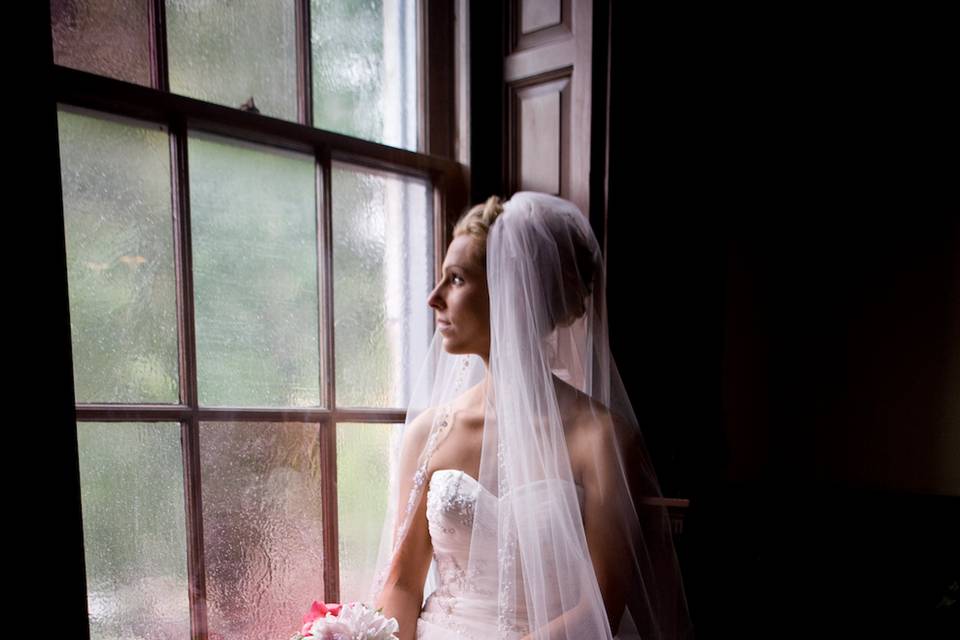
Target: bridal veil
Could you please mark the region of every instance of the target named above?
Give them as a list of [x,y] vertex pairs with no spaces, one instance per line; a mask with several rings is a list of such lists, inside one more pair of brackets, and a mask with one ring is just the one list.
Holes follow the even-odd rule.
[[[483,432],[478,483],[497,499],[476,502],[471,541],[481,540],[480,527],[497,536],[497,638],[519,638],[521,628],[538,640],[572,640],[692,638],[692,629],[666,508],[657,499],[663,497],[633,407],[618,373],[609,346],[604,269],[600,248],[585,215],[572,203],[553,195],[519,191],[508,200],[487,233],[486,261],[490,317],[489,383],[485,391]],[[428,461],[450,424],[442,408],[467,389],[484,381],[487,373],[481,356],[446,354],[440,332],[435,332],[414,386],[404,425],[395,426],[392,437],[389,495],[369,602],[376,602],[428,482]],[[431,410],[432,421],[416,438],[403,435],[417,417]],[[436,561],[432,561],[424,591],[425,597],[437,585]],[[465,576],[476,575],[478,554],[471,548]],[[582,514],[577,491],[581,483],[587,492]],[[570,454],[576,446],[580,463],[578,472]]]

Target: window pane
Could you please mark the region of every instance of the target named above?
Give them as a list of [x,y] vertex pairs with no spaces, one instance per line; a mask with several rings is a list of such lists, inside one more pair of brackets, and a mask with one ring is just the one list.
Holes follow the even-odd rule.
[[334,163],[332,169],[332,192],[334,255],[334,282],[337,404],[341,406],[406,407],[416,373],[425,355],[432,329],[432,311],[425,302],[432,286],[433,258],[432,192],[428,182],[419,179],[371,172],[341,163]]
[[190,193],[199,400],[202,405],[318,406],[320,387],[315,167],[312,156],[190,132],[189,141]]
[[56,64],[151,87],[149,36],[148,0],[50,0],[51,22],[54,58]]
[[417,152],[418,100],[417,53],[417,0],[373,0],[369,2],[338,0],[311,0],[312,81],[314,126]]
[[389,424],[343,424],[337,424],[337,454],[340,597],[341,602],[365,601],[374,576],[381,531],[385,515],[389,464],[390,437],[394,426]]
[[166,0],[166,10],[170,92],[237,108],[251,98],[261,114],[297,122],[296,50],[295,29],[295,0]]
[[179,399],[176,300],[168,134],[163,126],[98,114],[70,107],[59,107],[58,120],[75,390],[79,402],[177,403]]
[[313,600],[323,600],[323,548],[318,425],[305,423],[201,423],[200,439],[208,624],[211,638],[288,638],[300,625]]
[[99,423],[77,422],[77,435],[79,454],[84,543],[91,638],[126,638],[142,640],[179,640],[190,636],[184,495],[179,423]]

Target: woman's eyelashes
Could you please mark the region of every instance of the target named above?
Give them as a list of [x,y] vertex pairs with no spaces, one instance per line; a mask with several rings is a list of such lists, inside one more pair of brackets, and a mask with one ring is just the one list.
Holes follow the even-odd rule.
[[458,280],[462,283],[463,282],[464,282],[463,278],[456,274],[451,274],[450,273],[449,278],[451,281]]

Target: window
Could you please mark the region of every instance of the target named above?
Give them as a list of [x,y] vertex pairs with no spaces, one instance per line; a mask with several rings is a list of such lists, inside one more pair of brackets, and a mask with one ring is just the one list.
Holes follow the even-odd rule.
[[403,422],[408,394],[432,333],[432,311],[425,305],[444,243],[445,209],[461,175],[455,162],[423,153],[422,9],[417,0],[300,0],[288,2],[201,0],[51,1],[51,9],[84,533],[91,637],[114,638],[261,637],[289,635],[313,600],[364,600],[382,523],[390,426]]

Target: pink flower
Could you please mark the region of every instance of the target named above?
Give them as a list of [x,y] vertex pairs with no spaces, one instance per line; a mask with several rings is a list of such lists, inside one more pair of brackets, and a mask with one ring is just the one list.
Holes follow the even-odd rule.
[[310,611],[303,616],[303,625],[301,631],[302,634],[308,634],[312,624],[316,619],[325,617],[328,613],[333,616],[337,616],[343,606],[339,603],[333,603],[329,605],[323,602],[313,601]]

